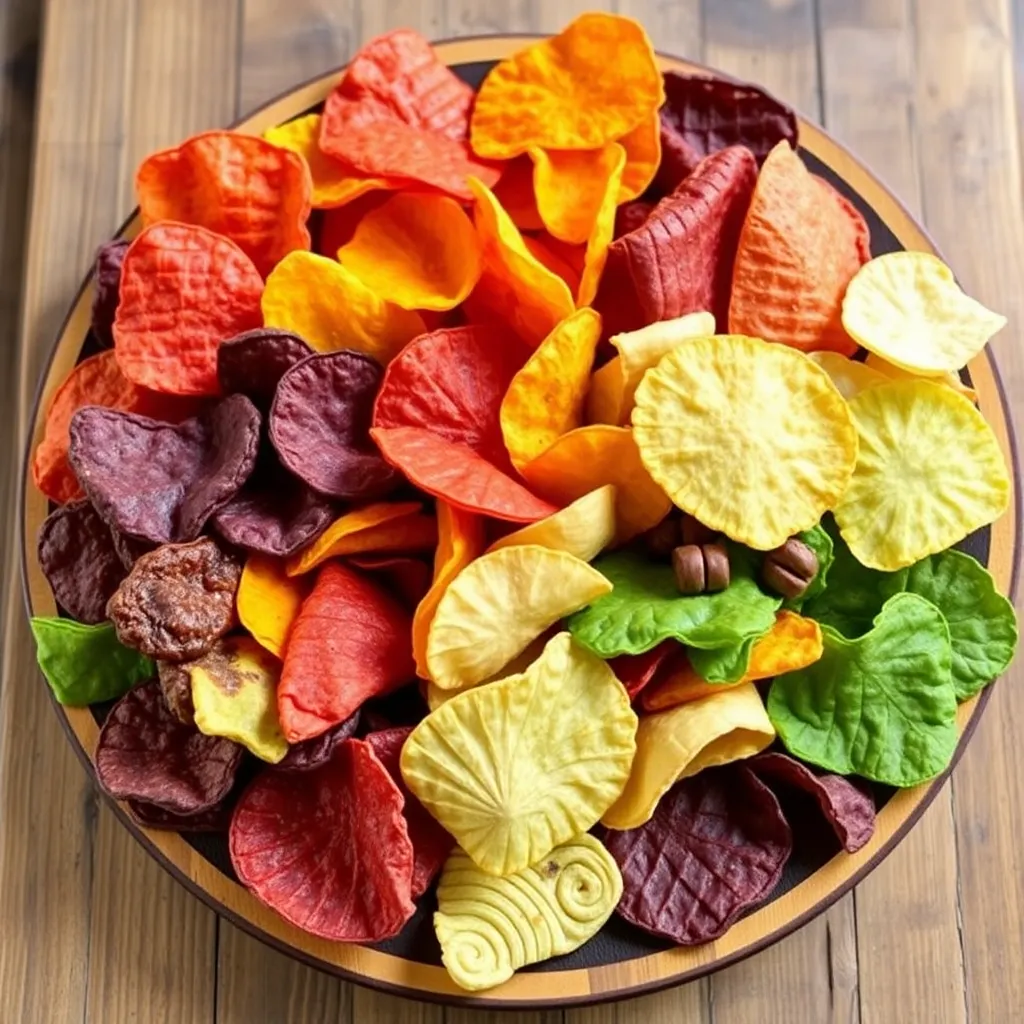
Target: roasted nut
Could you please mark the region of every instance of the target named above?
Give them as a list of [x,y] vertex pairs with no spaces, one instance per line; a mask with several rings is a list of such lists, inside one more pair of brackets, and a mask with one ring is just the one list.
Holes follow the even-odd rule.
[[643,539],[647,552],[655,558],[668,558],[680,542],[680,523],[671,513],[657,525],[645,533]]
[[788,599],[799,597],[805,592],[817,574],[819,565],[815,552],[807,545],[795,537],[790,537],[783,545],[767,553],[764,558],[761,576],[766,587]]
[[684,514],[681,521],[680,531],[683,545],[703,545],[713,542],[717,536],[716,532],[711,529],[690,514]]
[[717,592],[727,588],[730,581],[730,571],[728,553],[723,543],[714,543],[683,545],[674,549],[672,553],[672,562],[679,591],[685,595],[692,595],[708,592]]

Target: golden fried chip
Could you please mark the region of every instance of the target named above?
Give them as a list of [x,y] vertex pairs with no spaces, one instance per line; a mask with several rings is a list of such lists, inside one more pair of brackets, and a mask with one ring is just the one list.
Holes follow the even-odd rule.
[[618,140],[626,152],[626,161],[623,171],[617,203],[622,204],[639,197],[644,193],[653,180],[661,161],[660,119],[658,113],[654,112],[629,133]]
[[577,307],[585,307],[594,302],[607,259],[609,247],[613,239],[618,198],[626,161],[626,150],[616,143],[610,147],[615,153],[615,163],[607,182],[605,191],[586,245],[583,270],[576,298]]
[[885,383],[888,377],[877,369],[831,350],[823,350],[809,353],[808,357],[825,371],[842,395],[848,400],[864,389]]
[[260,645],[278,658],[283,658],[288,634],[312,585],[304,579],[288,577],[283,560],[252,552],[246,560],[236,597],[237,612],[241,624]]
[[611,143],[599,150],[556,150],[530,149],[530,156],[534,163],[534,189],[538,210],[545,227],[551,235],[567,243],[580,244],[586,243],[593,229],[611,178],[619,161],[620,146]]
[[[873,353],[868,352],[863,364],[883,377],[879,384],[887,380],[896,380],[908,378],[915,379],[920,379],[923,375],[910,372],[887,361]],[[962,382],[959,375],[956,371],[950,371],[944,374],[925,377],[935,382],[945,384],[966,397],[973,402],[977,402],[978,396],[975,390]]]
[[[541,658],[524,673],[463,693],[429,715],[412,731],[401,752],[401,773],[408,787],[484,872],[505,876],[537,862],[556,846],[591,828],[623,791],[634,755],[637,720],[625,691],[606,663],[575,643],[564,631],[550,640]],[[492,558],[526,549],[515,548],[483,557]]]
[[645,467],[678,507],[731,538],[759,550],[772,550],[796,532],[812,527],[846,490],[857,457],[857,435],[846,403],[823,369],[795,349],[736,334],[697,339],[669,353],[640,383],[632,416],[635,437]]
[[857,560],[870,567],[892,572],[954,545],[975,530],[994,521],[1006,510],[1010,497],[1010,479],[999,445],[991,427],[969,400],[942,384],[920,379],[906,379],[862,391],[849,402],[861,444],[854,474],[834,513],[840,532]]

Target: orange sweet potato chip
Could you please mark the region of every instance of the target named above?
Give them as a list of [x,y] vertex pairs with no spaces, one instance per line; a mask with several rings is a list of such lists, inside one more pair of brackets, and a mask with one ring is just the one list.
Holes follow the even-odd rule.
[[307,163],[293,152],[259,137],[223,130],[203,132],[176,146],[149,155],[139,167],[134,182],[144,225],[168,220],[202,226],[233,241],[250,258],[263,277],[290,251],[310,248],[310,236],[306,226],[311,207],[312,184]]
[[592,232],[608,188],[608,184],[619,162],[620,147],[614,142],[595,150],[545,150],[531,147],[530,156],[534,163],[534,188],[538,211],[545,227],[551,235],[566,242],[576,244],[586,243]]
[[312,579],[290,577],[286,574],[283,560],[253,552],[246,560],[236,596],[236,607],[240,623],[261,646],[279,658],[283,658],[289,632],[312,585]]
[[493,190],[495,197],[517,227],[522,231],[536,231],[544,228],[544,223],[539,212],[534,187],[534,163],[526,153],[508,163]]
[[573,295],[578,291],[584,264],[585,246],[577,246],[569,245],[555,238],[544,230],[530,235],[524,234],[523,241],[529,253],[545,267],[560,277],[568,286]]
[[620,204],[636,199],[644,193],[653,181],[661,161],[661,144],[660,121],[658,113],[654,112],[618,141],[626,151],[626,160],[617,201]]
[[606,183],[605,192],[589,235],[584,258],[584,267],[576,300],[578,306],[587,306],[594,302],[607,261],[610,246],[613,240],[617,203],[626,157],[624,148],[616,143],[610,147],[614,152],[615,165]]
[[314,239],[314,251],[319,255],[335,259],[340,248],[351,240],[363,217],[386,201],[391,193],[381,190],[373,190],[357,197],[344,205],[324,210],[320,219],[319,230]]

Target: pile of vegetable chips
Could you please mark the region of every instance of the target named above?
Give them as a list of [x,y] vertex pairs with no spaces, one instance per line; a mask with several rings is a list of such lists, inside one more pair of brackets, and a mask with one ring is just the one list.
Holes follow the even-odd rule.
[[586,13],[560,33],[497,64],[474,95],[413,31],[397,30],[363,47],[321,109],[257,136],[214,130],[146,158],[135,177],[143,229],[98,253],[92,355],[80,362],[52,397],[31,470],[52,509],[39,534],[38,557],[62,615],[32,620],[42,671],[62,704],[110,703],[94,757],[100,784],[149,828],[225,831],[237,878],[284,919],[324,939],[371,943],[398,935],[429,888],[436,886],[435,931],[451,978],[470,991],[502,984],[520,967],[576,949],[614,915],[677,944],[708,943],[774,890],[794,845],[780,792],[809,794],[836,849],[855,851],[871,840],[876,812],[868,782],[911,787],[944,773],[957,745],[956,708],[1005,670],[1018,643],[1015,614],[984,568],[956,545],[1007,510],[1011,482],[999,445],[958,373],[1006,322],[961,292],[948,267],[932,255],[901,251],[872,259],[867,225],[856,208],[801,161],[794,112],[755,87],[660,71],[644,29],[626,17]]

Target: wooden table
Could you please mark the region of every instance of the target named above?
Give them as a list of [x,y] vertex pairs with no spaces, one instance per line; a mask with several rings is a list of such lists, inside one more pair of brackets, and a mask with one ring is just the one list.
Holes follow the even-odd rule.
[[[4,600],[0,701],[0,1024],[306,1022],[465,1024],[491,1015],[451,1011],[371,993],[299,966],[221,921],[153,864],[98,800],[58,725],[34,666],[17,575],[13,489],[26,418],[42,361],[96,245],[110,235],[132,204],[131,173],[142,154],[204,128],[222,125],[294,83],[343,62],[362,41],[393,26],[409,24],[434,37],[508,30],[555,30],[579,10],[609,5],[591,0],[50,0],[0,0],[0,432],[0,490],[10,509],[0,547]],[[927,223],[968,289],[1012,320],[995,346],[1019,422],[1024,421],[1024,356],[1017,341],[1024,326],[1024,229],[1014,73],[1014,14],[1018,54],[1024,42],[1024,0],[618,0],[618,9],[643,19],[658,47],[764,83],[851,145]],[[1024,660],[1000,686],[954,778],[906,841],[863,885],[802,931],[751,960],[691,986],[617,1006],[502,1017],[511,1024],[663,1024],[686,1021],[726,1024],[815,1024],[840,1021],[1005,1024],[1022,1018],[1024,989],[1024,680]]]

